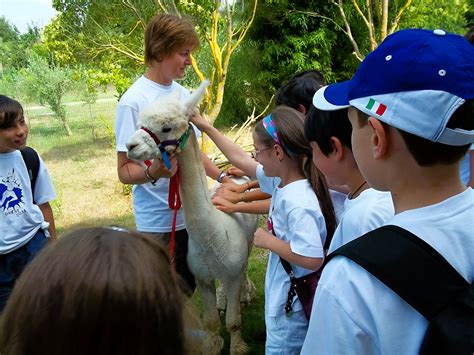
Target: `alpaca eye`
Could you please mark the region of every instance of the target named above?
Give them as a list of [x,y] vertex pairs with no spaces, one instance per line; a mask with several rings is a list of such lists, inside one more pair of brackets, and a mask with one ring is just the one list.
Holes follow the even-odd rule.
[[172,129],[168,127],[166,127],[162,129],[162,132],[165,133],[169,133]]

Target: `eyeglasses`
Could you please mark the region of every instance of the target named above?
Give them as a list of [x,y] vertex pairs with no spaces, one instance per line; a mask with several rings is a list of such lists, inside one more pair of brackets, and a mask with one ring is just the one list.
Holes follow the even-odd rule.
[[264,151],[273,148],[271,147],[266,147],[268,148],[260,149],[255,149],[250,153],[252,158],[256,160],[257,159],[259,154]]

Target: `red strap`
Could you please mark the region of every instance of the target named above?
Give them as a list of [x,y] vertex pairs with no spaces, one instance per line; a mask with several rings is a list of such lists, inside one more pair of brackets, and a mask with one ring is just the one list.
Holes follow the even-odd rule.
[[169,207],[174,210],[173,218],[171,235],[170,240],[170,256],[173,266],[175,266],[174,252],[175,244],[175,230],[176,226],[177,212],[181,206],[181,203],[179,189],[179,183],[178,170],[175,175],[172,176],[170,180],[168,201]]

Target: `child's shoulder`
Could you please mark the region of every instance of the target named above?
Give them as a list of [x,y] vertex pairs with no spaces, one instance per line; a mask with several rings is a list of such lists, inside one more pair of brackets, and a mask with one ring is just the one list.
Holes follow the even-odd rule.
[[306,179],[293,182],[287,185],[282,188],[278,189],[278,199],[289,209],[300,209],[320,211],[318,199],[316,195],[309,182]]
[[375,205],[384,207],[389,206],[393,208],[393,204],[392,200],[391,193],[387,191],[381,191],[371,188],[369,188],[361,192],[359,196],[353,199],[346,199],[346,204],[351,205],[362,205],[366,207],[364,208],[372,207]]

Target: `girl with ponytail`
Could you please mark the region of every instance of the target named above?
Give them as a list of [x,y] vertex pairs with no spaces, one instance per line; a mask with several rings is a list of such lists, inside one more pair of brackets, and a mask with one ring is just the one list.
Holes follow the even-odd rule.
[[267,333],[266,346],[266,354],[299,353],[305,337],[308,323],[301,304],[296,297],[289,314],[285,311],[290,285],[290,279],[282,264],[282,259],[287,261],[296,277],[302,277],[319,269],[323,263],[325,248],[328,244],[336,227],[336,220],[331,200],[324,177],[312,163],[310,146],[304,135],[304,116],[296,110],[285,106],[278,106],[267,116],[258,123],[253,134],[254,149],[251,157],[200,116],[194,116],[191,120],[199,129],[207,134],[234,166],[245,172],[248,176],[258,179],[262,191],[272,195],[267,229],[259,228],[255,233],[254,246],[270,250],[265,282],[265,317]]

